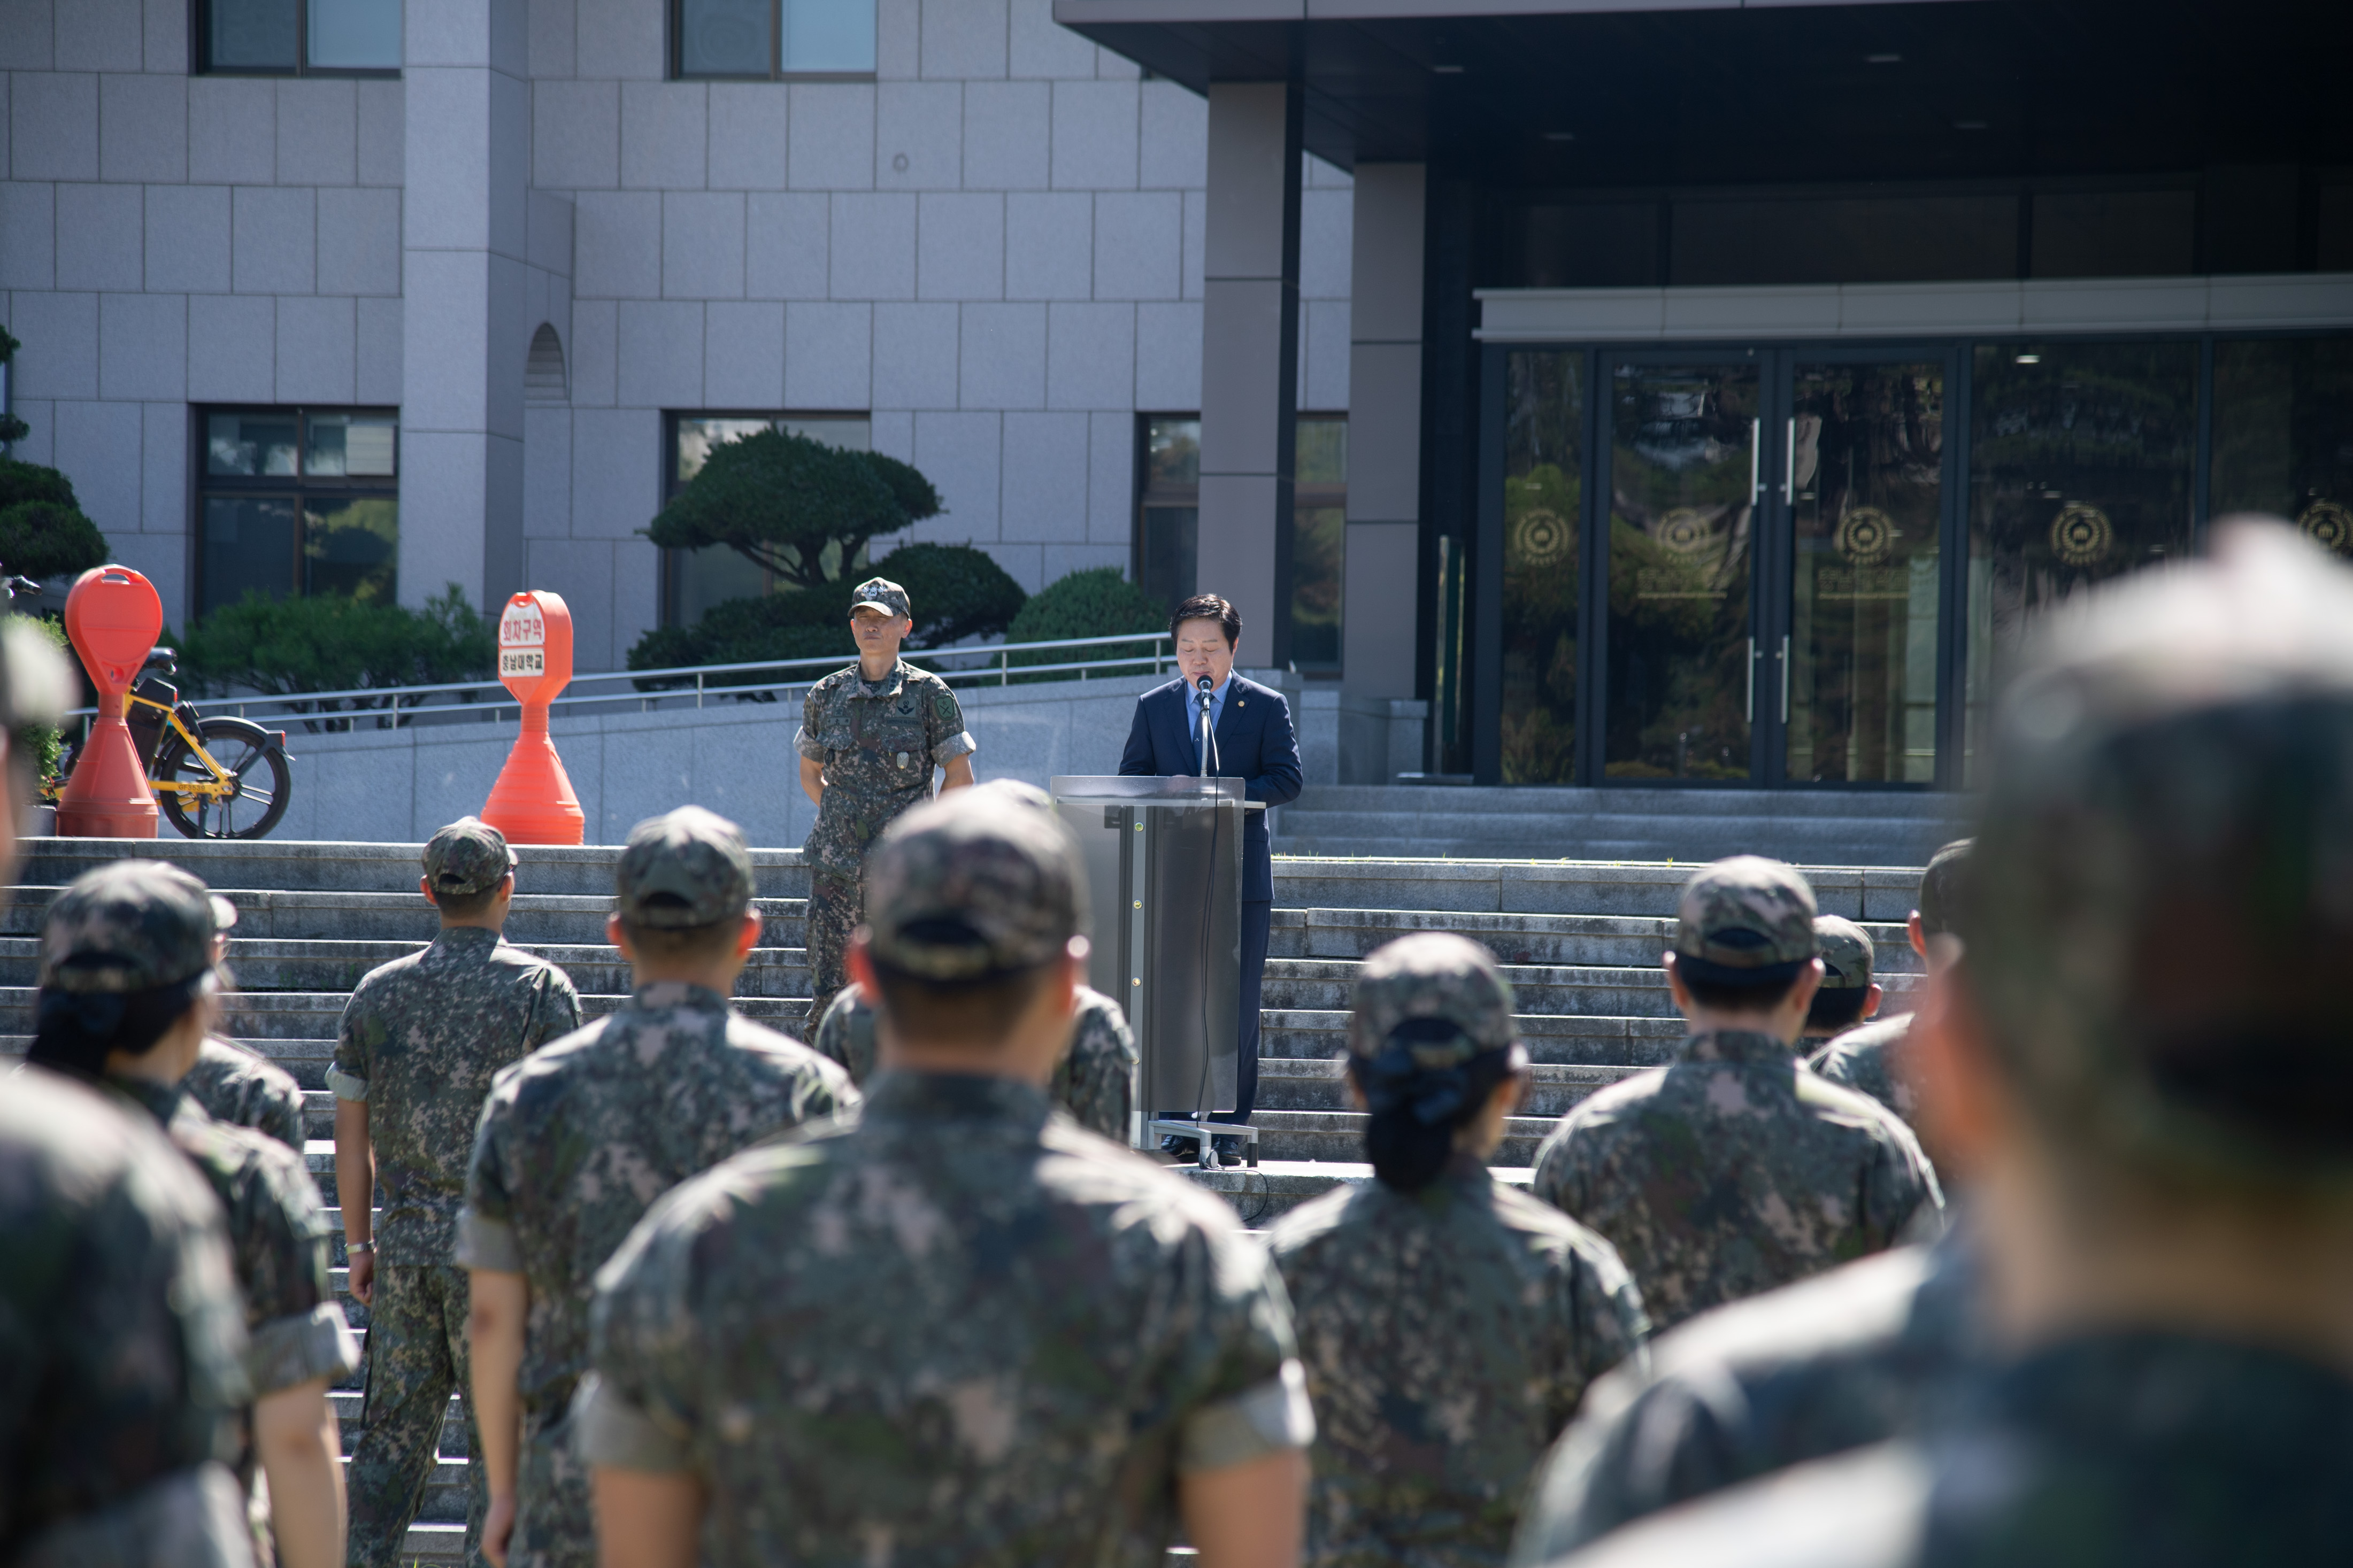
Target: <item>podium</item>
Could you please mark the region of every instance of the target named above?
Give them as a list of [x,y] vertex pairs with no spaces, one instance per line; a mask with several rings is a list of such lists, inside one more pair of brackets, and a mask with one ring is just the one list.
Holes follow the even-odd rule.
[[[1071,775],[1050,780],[1056,810],[1081,845],[1089,884],[1092,950],[1089,980],[1092,987],[1121,1001],[1140,1050],[1131,1100],[1130,1143],[1143,1149],[1168,1131],[1197,1136],[1201,1163],[1210,1165],[1210,1136],[1240,1136],[1247,1144],[1249,1164],[1258,1164],[1255,1129],[1202,1121],[1208,1112],[1234,1110],[1237,1103],[1242,838],[1247,812],[1264,808],[1243,798],[1244,781],[1231,777]],[[1189,1108],[1189,1121],[1154,1121],[1160,1108]]]

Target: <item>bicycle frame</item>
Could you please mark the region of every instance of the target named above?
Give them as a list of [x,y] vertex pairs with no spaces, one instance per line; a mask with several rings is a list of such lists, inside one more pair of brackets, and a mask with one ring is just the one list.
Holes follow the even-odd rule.
[[[182,721],[175,709],[133,693],[125,693],[125,717],[133,705],[153,709],[162,713],[168,725],[185,742],[192,755],[202,763],[213,776],[210,780],[168,781],[151,777],[147,781],[151,791],[170,792],[185,804],[230,799],[238,787],[237,780],[206,750],[199,738]],[[46,782],[42,795],[53,802],[61,792],[66,781],[61,777]]]

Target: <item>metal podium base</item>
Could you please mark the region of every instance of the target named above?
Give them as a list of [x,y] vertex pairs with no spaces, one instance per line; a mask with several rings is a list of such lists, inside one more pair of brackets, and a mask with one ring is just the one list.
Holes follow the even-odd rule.
[[1247,1142],[1246,1164],[1252,1169],[1259,1165],[1259,1130],[1246,1124],[1155,1119],[1147,1123],[1147,1143],[1153,1136],[1193,1136],[1198,1138],[1197,1155],[1200,1168],[1214,1169],[1211,1137],[1238,1137]]

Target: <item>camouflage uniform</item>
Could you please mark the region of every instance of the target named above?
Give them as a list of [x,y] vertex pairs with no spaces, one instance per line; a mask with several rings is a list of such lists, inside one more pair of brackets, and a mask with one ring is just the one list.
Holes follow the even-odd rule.
[[1809,1068],[1824,1080],[1865,1095],[1894,1112],[1916,1131],[1918,1124],[1918,1096],[1906,1069],[1913,1015],[1905,1013],[1864,1023],[1831,1039],[1807,1059]]
[[[1080,986],[1071,1044],[1059,1062],[1047,1095],[1087,1129],[1123,1143],[1129,1139],[1133,1074],[1137,1059],[1131,1032],[1117,1002],[1089,987]],[[839,992],[818,1025],[812,1044],[819,1053],[841,1066],[861,1088],[872,1073],[876,1056],[873,1009],[854,984]]]
[[[818,681],[808,691],[796,744],[800,756],[821,763],[826,774],[817,821],[803,848],[811,880],[806,940],[812,974],[811,1018],[819,1019],[846,978],[841,963],[849,936],[863,917],[861,870],[866,852],[892,820],[931,795],[934,770],[976,749],[955,696],[942,679],[900,660],[883,682],[868,683],[856,664]],[[911,613],[904,588],[878,577],[858,585],[851,605],[876,605],[902,618]]]
[[[2295,1328],[2296,1300],[2257,1319],[2234,1304],[2295,1288],[2315,1261],[2301,1241],[2327,1242],[2353,1168],[2353,1124],[2345,1112],[2342,955],[2353,937],[2344,824],[2353,817],[2353,578],[2285,528],[2223,524],[2214,530],[2215,563],[2171,566],[2095,590],[2053,614],[1992,723],[1983,827],[1971,852],[1961,925],[1968,952],[1948,977],[1965,994],[2042,1169],[2020,1178],[2082,1195],[2071,1226],[2101,1226],[2115,1189],[2150,1207],[2119,1247],[2113,1304],[2062,1321],[2030,1313],[2015,1360],[1970,1370],[1951,1412],[1902,1438],[1678,1510],[1604,1540],[1578,1563],[2084,1564],[2286,1563],[2338,1560],[2353,1524],[2353,1385],[2328,1327]],[[2149,1250],[2171,1243],[2167,1207],[2201,1205],[2206,1226],[2261,1209],[2289,1226],[2272,1251],[2240,1254],[2246,1278],[2200,1300],[2149,1303],[2130,1286]],[[2010,1267],[2000,1233],[1987,1232],[1988,1268]]]
[[[618,1010],[500,1072],[480,1116],[455,1256],[465,1268],[522,1274],[530,1292],[524,1355],[518,1378],[524,1435],[518,1476],[518,1520],[510,1548],[512,1568],[589,1568],[596,1556],[586,1476],[571,1452],[566,1412],[586,1364],[591,1279],[648,1208],[670,1187],[766,1135],[852,1109],[859,1097],[842,1071],[797,1043],[739,1016],[717,992],[680,983],[643,984]],[[618,912],[638,928],[681,929],[741,921],[753,894],[751,860],[735,826],[698,807],[684,807],[633,829],[617,874]]]
[[246,1568],[251,1551],[235,1481],[216,1458],[235,1410],[247,1400],[243,1319],[219,1205],[148,1119],[57,1074],[26,1068],[0,1085],[0,1560],[16,1568]]
[[[499,1069],[579,1026],[581,1005],[565,973],[480,927],[443,929],[426,950],[380,966],[360,981],[343,1016],[329,1085],[340,1099],[364,1105],[384,1207],[374,1231],[377,1265],[369,1316],[368,1365],[359,1433],[347,1472],[353,1568],[393,1568],[434,1468],[451,1392],[459,1393],[470,1457],[481,1454],[471,1401],[467,1272],[450,1261],[478,1112]],[[438,895],[465,898],[496,889],[516,860],[499,830],[469,816],[440,830],[424,849],[424,872]],[[488,1499],[484,1467],[469,1464],[468,1559],[476,1563]]]
[[[103,1079],[109,1089],[152,1115],[210,1184],[226,1217],[232,1263],[248,1334],[244,1362],[247,1388],[255,1400],[315,1381],[331,1382],[358,1368],[358,1348],[328,1287],[328,1232],[322,1203],[301,1156],[265,1134],[213,1121],[179,1085],[125,1076]],[[43,992],[108,1000],[200,980],[211,984],[215,937],[235,918],[224,900],[212,899],[199,879],[164,862],[131,860],[111,864],[79,877],[50,904],[42,923],[39,984]],[[251,1498],[258,1467],[248,1427],[239,1447],[237,1473]],[[257,1559],[271,1560],[266,1509],[257,1504],[253,1518]]]
[[[1936,1232],[1943,1204],[1934,1175],[1908,1128],[1877,1103],[1802,1071],[1788,1043],[1764,1032],[1716,1031],[1687,1037],[1673,1062],[1605,1089],[1570,1110],[1540,1150],[1533,1190],[1611,1240],[1633,1275],[1655,1325],[1667,1328],[1696,1312]],[[1746,856],[1705,867],[1688,882],[1680,903],[1675,954],[1685,977],[1736,985],[1742,973],[1792,973],[1815,953],[1813,896],[1800,875],[1780,863]]]
[[187,1093],[216,1122],[257,1130],[301,1154],[304,1152],[306,1135],[303,1092],[293,1077],[273,1063],[225,1039],[206,1037],[197,1062],[182,1083]]
[[[1286,1216],[1273,1228],[1269,1247],[1292,1300],[1308,1394],[1318,1418],[1303,1561],[1314,1568],[1490,1568],[1503,1561],[1531,1470],[1602,1372],[1639,1352],[1647,1327],[1634,1287],[1609,1244],[1554,1209],[1497,1183],[1478,1161],[1461,1153],[1431,1186],[1409,1194],[1377,1181],[1340,1187]],[[1442,1045],[1417,1041],[1412,1052],[1420,1069],[1456,1068],[1477,1053],[1513,1047],[1511,994],[1490,953],[1460,937],[1428,932],[1390,942],[1367,957],[1356,989],[1349,1047],[1358,1057],[1377,1056],[1400,1021],[1440,1018],[1462,1031]]]
[[[1158,1568],[1176,1524],[1178,1479],[1304,1446],[1313,1434],[1280,1282],[1223,1201],[1054,1115],[1037,1088],[997,1077],[896,1071],[879,1078],[857,1128],[752,1150],[677,1191],[648,1215],[598,1279],[594,1384],[578,1417],[590,1463],[644,1472],[691,1472],[704,1488],[703,1560],[716,1568],[788,1562],[994,1564],[1075,1562]],[[1080,871],[1065,833],[982,792],[961,793],[902,818],[871,861],[870,931],[878,958],[929,981],[980,979],[1050,962],[1082,924]]]

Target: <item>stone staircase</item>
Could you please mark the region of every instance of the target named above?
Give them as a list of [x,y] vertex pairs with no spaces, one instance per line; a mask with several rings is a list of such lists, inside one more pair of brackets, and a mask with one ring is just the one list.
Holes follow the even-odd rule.
[[[1348,997],[1359,960],[1387,940],[1423,929],[1460,931],[1491,946],[1511,978],[1535,1072],[1531,1097],[1494,1161],[1501,1179],[1525,1184],[1536,1147],[1559,1114],[1594,1089],[1665,1058],[1681,1036],[1658,961],[1672,934],[1672,906],[1690,866],[1586,861],[1294,858],[1275,861],[1276,908],[1262,998],[1260,1168],[1189,1173],[1229,1197],[1253,1226],[1341,1182],[1370,1179],[1340,1064]],[[339,1205],[332,1144],[332,1100],[323,1082],[345,996],[367,969],[429,941],[433,917],[417,895],[416,845],[98,841],[26,839],[19,881],[0,918],[0,1049],[22,1050],[31,1027],[37,930],[47,900],[76,874],[124,855],[161,855],[194,870],[240,909],[224,1031],[291,1071],[306,1090],[310,1164],[330,1205]],[[627,969],[601,939],[616,848],[523,848],[507,937],[565,965],[592,1017],[612,1010],[628,993]],[[797,1034],[804,1026],[808,986],[803,932],[807,878],[795,850],[754,852],[766,933],[737,990],[745,1014]],[[1918,887],[1915,868],[1808,868],[1823,910],[1862,920],[1877,942],[1891,1008],[1902,1005],[1917,969],[1901,929]],[[453,1561],[461,1554],[468,1456],[453,1402],[437,1470],[407,1549],[424,1562]],[[358,1426],[362,1382],[333,1394],[348,1446]],[[347,1278],[335,1209],[334,1283],[340,1293]],[[346,1296],[345,1309],[364,1333],[367,1310]]]

